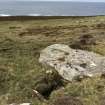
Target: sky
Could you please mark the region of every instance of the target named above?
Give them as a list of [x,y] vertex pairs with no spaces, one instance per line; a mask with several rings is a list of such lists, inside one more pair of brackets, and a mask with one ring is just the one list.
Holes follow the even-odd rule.
[[[105,2],[105,0],[15,0],[18,1],[76,1],[89,2]],[[0,0],[1,1],[16,1],[14,0]]]

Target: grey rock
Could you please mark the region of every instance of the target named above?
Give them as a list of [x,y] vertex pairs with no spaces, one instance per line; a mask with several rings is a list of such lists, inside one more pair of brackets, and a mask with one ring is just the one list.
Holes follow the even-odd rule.
[[41,63],[44,65],[50,66],[54,68],[55,68],[62,77],[67,80],[71,81],[76,78],[74,77],[83,76],[90,77],[94,76],[98,74],[99,76],[99,74],[101,75],[104,71],[105,73],[105,57],[100,55],[93,52],[86,51],[73,49],[66,45],[62,44],[55,44],[50,46],[49,46],[43,50],[41,51],[39,61]]

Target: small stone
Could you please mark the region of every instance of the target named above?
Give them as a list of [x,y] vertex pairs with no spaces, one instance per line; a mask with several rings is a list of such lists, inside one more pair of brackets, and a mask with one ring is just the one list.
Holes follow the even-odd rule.
[[14,103],[12,104],[8,104],[11,105],[32,105],[29,103],[24,103],[18,104]]
[[47,69],[46,74],[52,74],[53,73],[52,70],[48,70]]
[[22,105],[32,105],[29,103],[21,103],[23,104],[19,104]]

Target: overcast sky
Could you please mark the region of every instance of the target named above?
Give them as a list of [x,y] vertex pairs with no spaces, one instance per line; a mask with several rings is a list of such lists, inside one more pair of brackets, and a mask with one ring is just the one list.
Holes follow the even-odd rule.
[[1,1],[76,1],[89,2],[105,2],[105,0],[0,0]]

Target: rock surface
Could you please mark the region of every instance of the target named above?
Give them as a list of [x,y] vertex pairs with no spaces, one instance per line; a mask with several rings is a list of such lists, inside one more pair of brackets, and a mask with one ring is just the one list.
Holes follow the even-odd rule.
[[42,50],[40,55],[39,62],[43,64],[44,65],[50,66],[54,68],[56,69],[54,70],[57,70],[60,75],[65,79],[71,81],[76,78],[76,77],[81,76],[91,77],[98,74],[103,74],[101,73],[105,72],[105,57],[95,53],[87,51],[72,49],[68,46],[63,44],[56,44],[49,46],[43,50]]

